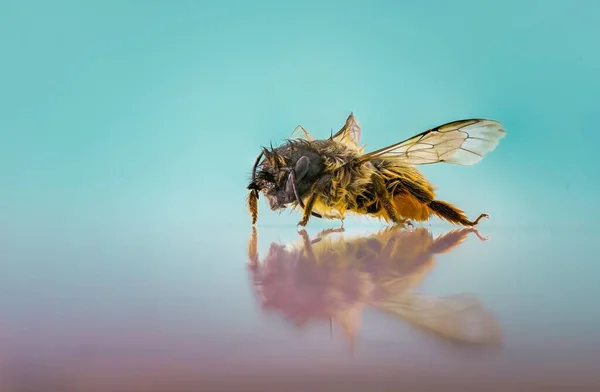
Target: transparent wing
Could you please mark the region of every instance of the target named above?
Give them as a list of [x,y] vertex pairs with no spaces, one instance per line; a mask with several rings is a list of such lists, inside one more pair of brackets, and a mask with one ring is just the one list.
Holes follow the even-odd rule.
[[305,128],[300,125],[298,125],[290,135],[290,139],[302,139],[310,141],[314,141],[314,138]]
[[415,325],[451,340],[467,343],[484,344],[499,344],[502,340],[502,332],[494,317],[483,306],[475,297],[465,294],[457,294],[443,297],[412,293],[395,296],[377,304],[377,307],[386,312],[401,317]]
[[345,144],[355,147],[359,147],[360,143],[361,135],[361,128],[359,123],[355,116],[351,112],[344,125],[336,134],[332,136],[332,139]]
[[494,150],[500,141],[506,134],[500,122],[484,119],[469,119],[451,122],[423,132],[406,140],[384,148],[363,155],[362,161],[377,159],[391,159],[401,161],[407,164],[414,165],[431,164],[441,162],[463,165],[472,165],[478,162],[488,153]]

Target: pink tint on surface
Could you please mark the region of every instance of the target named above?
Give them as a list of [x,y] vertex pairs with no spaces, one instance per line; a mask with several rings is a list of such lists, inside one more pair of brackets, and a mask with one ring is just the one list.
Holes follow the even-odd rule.
[[[505,283],[506,292],[488,291],[470,294],[448,288],[453,283],[464,285],[478,280],[471,264],[459,264],[474,254],[496,281],[506,274],[505,259],[511,259],[510,250],[495,264],[489,242],[482,242],[469,230],[455,230],[436,236],[424,228],[412,231],[386,230],[358,236],[332,232],[310,236],[304,232],[292,243],[270,245],[261,252],[257,231],[252,232],[248,243],[227,244],[223,249],[238,249],[238,259],[218,258],[219,252],[206,250],[207,259],[220,261],[200,270],[206,279],[189,279],[201,261],[154,263],[152,275],[148,275],[149,263],[129,264],[143,279],[135,280],[135,271],[129,271],[130,280],[118,280],[124,272],[112,266],[101,271],[105,282],[91,282],[85,290],[88,275],[84,268],[65,268],[62,284],[49,278],[45,285],[27,285],[27,263],[10,265],[12,278],[0,278],[8,294],[2,301],[0,328],[0,392],[191,391],[489,391],[600,391],[600,340],[595,328],[589,327],[589,313],[569,307],[567,302],[550,301],[558,316],[540,310],[537,314],[513,312],[522,305],[508,301],[508,294],[519,291],[514,279]],[[167,261],[170,253],[158,248],[152,251]],[[550,285],[542,287],[550,298],[558,298]],[[455,264],[441,267],[457,254]],[[488,286],[493,288],[493,279],[482,277]],[[453,278],[449,271],[457,271],[463,279]],[[573,316],[566,322],[561,313]],[[484,296],[501,311],[486,303]]]

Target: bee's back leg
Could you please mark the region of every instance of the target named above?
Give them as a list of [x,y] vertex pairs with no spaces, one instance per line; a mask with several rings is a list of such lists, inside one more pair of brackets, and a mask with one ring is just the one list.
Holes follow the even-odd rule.
[[443,219],[455,224],[460,224],[466,226],[472,227],[477,225],[482,218],[489,218],[489,215],[484,213],[480,214],[478,218],[474,221],[470,221],[466,216],[463,211],[459,209],[451,204],[447,202],[439,200],[434,200],[430,202],[429,201],[428,206],[433,213]]

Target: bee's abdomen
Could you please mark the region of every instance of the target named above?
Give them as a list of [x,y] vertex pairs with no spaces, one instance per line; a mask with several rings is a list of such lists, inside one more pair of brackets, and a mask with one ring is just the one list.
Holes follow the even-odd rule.
[[430,214],[428,205],[434,198],[434,191],[431,185],[416,168],[400,165],[394,162],[385,161],[373,162],[374,173],[381,179],[386,190],[387,196],[379,195],[375,191],[375,186],[371,183],[366,186],[361,194],[356,197],[356,207],[360,212],[389,219],[388,214],[383,206],[386,201],[380,198],[389,198],[388,202],[396,213],[396,217],[402,217],[421,221],[428,218]]

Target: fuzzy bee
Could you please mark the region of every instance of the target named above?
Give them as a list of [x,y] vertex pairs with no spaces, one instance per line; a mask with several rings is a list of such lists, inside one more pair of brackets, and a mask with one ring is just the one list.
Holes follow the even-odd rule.
[[301,125],[297,126],[287,142],[278,147],[269,149],[264,147],[256,159],[252,172],[247,201],[253,225],[257,222],[259,193],[264,194],[271,209],[300,208],[303,213],[299,226],[306,226],[311,215],[318,218],[343,220],[347,213],[372,216],[393,224],[410,224],[414,221],[423,222],[435,215],[455,225],[474,226],[488,214],[482,213],[474,220],[469,220],[463,211],[449,203],[435,198],[434,187],[415,166],[442,162],[461,165],[472,165],[480,161],[485,154],[494,150],[505,133],[500,122],[486,119],[468,119],[451,122],[428,130],[403,141],[365,154],[364,146],[360,146],[361,126],[351,112],[343,127],[327,139],[317,140]]

